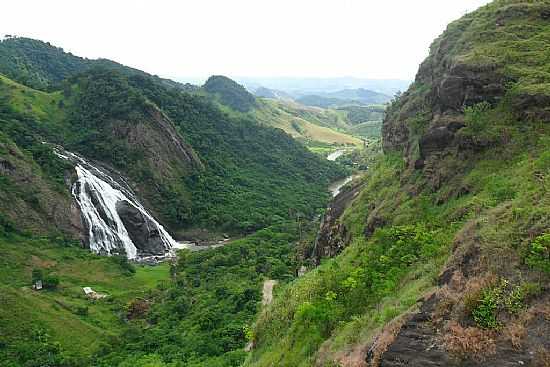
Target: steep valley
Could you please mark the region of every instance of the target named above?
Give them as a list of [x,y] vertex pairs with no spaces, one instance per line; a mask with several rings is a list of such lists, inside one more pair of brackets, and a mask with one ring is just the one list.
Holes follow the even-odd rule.
[[546,366],[550,365],[550,5],[547,1],[495,0],[449,24],[444,33],[434,41],[411,86],[384,105],[357,105],[357,93],[384,104],[390,97],[360,89],[343,89],[343,96],[355,102],[321,108],[302,105],[266,90],[258,98],[229,78],[215,74],[202,87],[170,81],[105,59],[84,59],[41,41],[10,36],[0,43],[0,367],[134,367],[249,367]]

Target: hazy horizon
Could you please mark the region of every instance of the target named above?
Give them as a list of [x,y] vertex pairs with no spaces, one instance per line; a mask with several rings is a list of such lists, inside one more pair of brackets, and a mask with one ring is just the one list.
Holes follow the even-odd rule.
[[354,0],[325,0],[321,1],[305,0],[297,3],[290,0],[260,1],[239,0],[227,2],[217,0],[177,3],[161,0],[152,4],[146,0],[110,2],[103,0],[84,4],[67,0],[60,0],[53,4],[30,0],[2,4],[5,13],[10,15],[0,24],[0,35],[8,34],[39,39],[50,43],[76,55],[89,58],[107,58],[152,74],[173,79],[204,79],[210,75],[220,74],[235,78],[341,78],[413,80],[419,64],[427,56],[430,43],[443,32],[448,23],[490,1],[487,0],[425,0],[414,2],[399,0],[387,0],[376,4]]

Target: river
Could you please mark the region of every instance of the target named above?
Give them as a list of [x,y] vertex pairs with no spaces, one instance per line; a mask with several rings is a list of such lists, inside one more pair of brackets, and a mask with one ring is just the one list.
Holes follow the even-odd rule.
[[176,250],[186,249],[192,251],[198,251],[216,248],[222,247],[227,244],[230,240],[228,239],[223,239],[225,240],[220,240],[217,242],[213,244],[205,245],[199,245],[194,242],[186,242],[188,241],[179,242],[175,245],[172,247]]
[[334,161],[341,156],[346,152],[346,150],[340,149],[341,150],[336,150],[336,151],[331,153],[327,156],[327,160],[332,161]]
[[[331,193],[333,198],[337,196],[341,191],[342,187],[343,187],[354,179],[360,175],[352,175],[335,181],[329,185],[328,189]],[[334,161],[341,156],[347,152],[343,149],[339,149],[332,153],[327,156],[327,160]]]

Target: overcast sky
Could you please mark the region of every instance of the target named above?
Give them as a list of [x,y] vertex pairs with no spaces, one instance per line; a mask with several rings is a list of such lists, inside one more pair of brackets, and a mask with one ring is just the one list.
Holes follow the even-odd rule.
[[53,0],[3,0],[1,8],[3,16],[0,25],[0,35],[12,34],[45,40],[77,55],[92,58],[104,57],[165,77],[202,76],[217,74],[232,76],[290,76],[323,77],[350,76],[360,77],[413,79],[419,64],[427,54],[430,42],[445,29],[447,23],[490,1],[487,0],[179,0],[132,1],[108,0]]

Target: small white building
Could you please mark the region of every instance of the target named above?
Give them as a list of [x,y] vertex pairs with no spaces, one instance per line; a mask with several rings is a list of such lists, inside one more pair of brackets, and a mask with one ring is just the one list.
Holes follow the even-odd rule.
[[83,290],[85,294],[88,298],[95,299],[101,299],[107,297],[107,295],[105,294],[95,292],[91,287],[83,287]]

